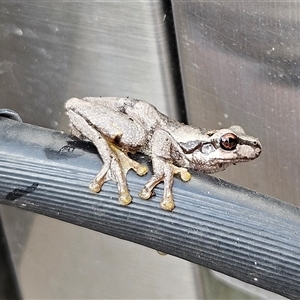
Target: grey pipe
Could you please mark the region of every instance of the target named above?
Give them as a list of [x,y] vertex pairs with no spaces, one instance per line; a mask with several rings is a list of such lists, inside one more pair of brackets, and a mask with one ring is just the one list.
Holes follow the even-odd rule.
[[[100,169],[102,164],[96,150],[92,144],[76,140],[60,132],[42,128],[0,117],[0,203],[48,216],[146,246],[215,270],[292,299],[299,299],[300,291],[300,211],[298,207],[281,201],[203,174],[193,174],[193,178],[188,184],[176,179],[174,185],[174,195],[176,202],[176,208],[172,213],[159,209],[159,202],[162,195],[162,187],[156,187],[156,195],[147,201],[137,197],[139,191],[150,176],[140,177],[130,171],[128,175],[129,186],[133,197],[133,203],[126,207],[119,205],[116,185],[112,182],[106,182],[100,194],[94,194],[89,191],[88,184]],[[149,166],[149,158],[138,155],[135,159]]]

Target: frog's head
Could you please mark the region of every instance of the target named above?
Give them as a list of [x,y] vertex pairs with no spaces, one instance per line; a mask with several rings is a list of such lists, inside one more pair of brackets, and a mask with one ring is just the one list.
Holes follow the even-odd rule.
[[261,154],[261,145],[258,139],[251,136],[246,135],[244,130],[239,126],[235,125],[225,129],[215,130],[206,132],[200,140],[185,142],[187,143],[179,143],[185,155],[185,157],[189,163],[189,167],[205,173],[212,173],[224,170],[230,165],[255,159]]

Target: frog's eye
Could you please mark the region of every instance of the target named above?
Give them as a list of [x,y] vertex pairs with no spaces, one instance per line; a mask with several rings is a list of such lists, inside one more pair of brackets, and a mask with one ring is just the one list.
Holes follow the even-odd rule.
[[228,133],[221,136],[220,141],[220,147],[224,150],[230,151],[235,149],[238,143],[238,139],[237,136],[232,133]]

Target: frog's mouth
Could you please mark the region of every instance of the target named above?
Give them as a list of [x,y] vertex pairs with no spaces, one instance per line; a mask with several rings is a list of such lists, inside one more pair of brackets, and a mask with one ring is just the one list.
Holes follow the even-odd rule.
[[210,165],[205,165],[200,168],[197,168],[200,172],[209,174],[212,173],[216,173],[224,170],[228,167],[234,163],[230,162],[220,162],[219,160],[219,162],[208,164]]
[[193,161],[192,164],[191,168],[192,168],[199,171],[200,172],[209,174],[210,173],[214,173],[219,172],[224,170],[228,167],[232,165],[235,165],[242,162],[247,162],[255,158],[254,156],[252,159],[246,158],[237,158],[233,160],[227,159],[219,159],[213,160],[209,162],[205,162],[201,161],[197,162]]
[[252,157],[243,157],[234,159],[234,161],[233,161],[229,159],[220,159],[214,164],[218,166],[220,170],[223,170],[227,168],[228,166],[233,165],[237,165],[239,163],[252,161],[253,160],[259,156],[261,151],[260,151]]

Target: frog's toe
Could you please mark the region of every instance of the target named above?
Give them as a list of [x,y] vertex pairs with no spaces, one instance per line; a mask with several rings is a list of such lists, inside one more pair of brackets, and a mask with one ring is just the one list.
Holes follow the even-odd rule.
[[175,203],[172,197],[166,197],[165,199],[164,197],[160,204],[160,207],[165,210],[168,211],[172,211],[175,207]]
[[130,194],[128,193],[121,193],[119,197],[119,203],[122,205],[127,205],[131,203],[132,202],[132,198]]
[[190,180],[191,180],[192,176],[188,171],[184,171],[180,173],[180,176],[182,180],[186,182]]
[[100,192],[102,185],[97,182],[94,181],[90,183],[89,188],[92,192],[96,193]]
[[140,176],[141,176],[145,175],[148,171],[148,167],[143,165],[139,165],[137,169],[136,168],[136,173]]
[[182,180],[186,182],[190,180],[192,177],[192,175],[188,172],[186,168],[184,168],[178,167],[173,165],[173,170],[174,174],[178,174],[179,173]]
[[139,197],[145,200],[148,200],[152,195],[152,190],[146,187],[144,187],[139,194]]
[[108,171],[110,166],[110,163],[105,163],[100,171],[90,184],[89,187],[89,188],[92,192],[97,193],[101,191],[102,186],[106,180],[110,179],[107,174]]

